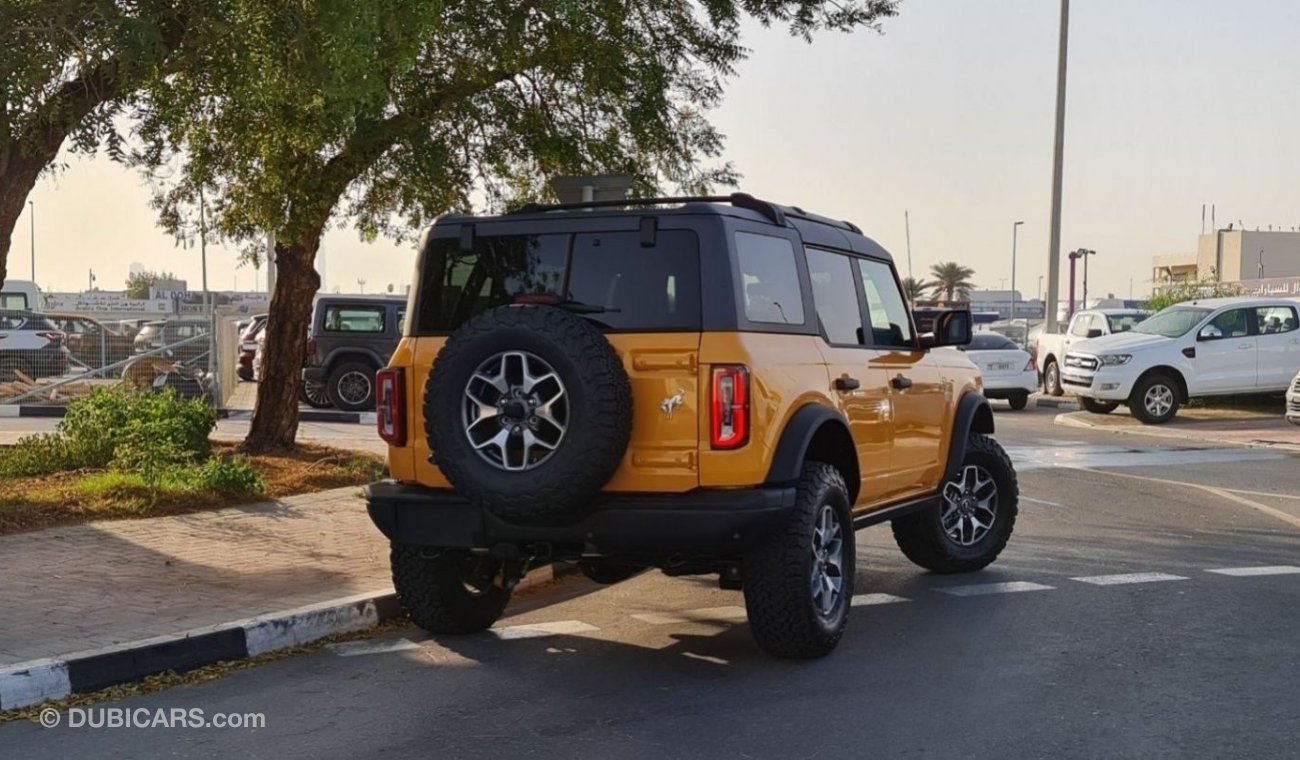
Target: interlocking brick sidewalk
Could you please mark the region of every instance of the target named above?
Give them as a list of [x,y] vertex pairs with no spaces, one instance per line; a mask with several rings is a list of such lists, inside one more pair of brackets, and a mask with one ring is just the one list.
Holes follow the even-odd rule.
[[388,588],[387,542],[370,522],[357,487],[287,498],[279,502],[179,516],[95,523],[0,537],[0,666],[168,634]]

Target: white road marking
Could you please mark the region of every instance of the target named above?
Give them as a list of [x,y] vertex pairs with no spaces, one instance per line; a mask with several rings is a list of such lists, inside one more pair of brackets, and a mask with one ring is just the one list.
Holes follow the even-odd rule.
[[422,649],[421,645],[407,639],[403,638],[397,640],[381,641],[362,641],[344,642],[328,645],[328,649],[332,650],[337,655],[346,657],[353,656],[359,656]]
[[1277,566],[1243,567],[1235,568],[1207,569],[1206,572],[1230,576],[1240,577],[1294,574],[1300,573],[1300,566]]
[[1100,586],[1133,584],[1182,580],[1188,580],[1187,577],[1169,574],[1153,573],[1140,573],[1108,575],[1072,578],[1072,580]]
[[1250,499],[1225,489],[1193,483],[1189,483],[1131,474],[1080,468],[1086,471],[1115,477],[1152,482],[1173,486],[1178,486],[1200,490],[1251,508],[1285,522],[1296,527],[1300,527],[1300,518],[1280,510]]
[[854,607],[887,604],[899,602],[906,602],[910,599],[885,593],[867,593],[853,596],[851,600],[851,606]]
[[651,625],[678,625],[693,622],[711,622],[737,620],[742,620],[747,616],[744,608],[737,606],[721,606],[723,607],[701,608],[689,610],[678,613],[646,613],[632,614],[633,618]]
[[1066,505],[1055,502],[1020,495],[1020,500],[1056,508],[1065,508]]
[[1139,446],[1088,445],[1084,446],[1010,446],[1006,448],[1018,472],[1062,467],[1079,469],[1144,467],[1157,466],[1174,468],[1213,463],[1227,463],[1249,461],[1275,461],[1289,458],[1286,454],[1254,449],[1232,448],[1136,450]]
[[601,629],[594,626],[575,620],[521,625],[489,629],[488,633],[502,640],[509,640],[524,639],[558,635],[594,632]]
[[934,589],[939,592],[955,596],[974,596],[992,594],[1022,592],[1044,590],[1051,590],[1055,587],[1036,583],[1019,581],[1017,582],[1007,582],[946,587]]

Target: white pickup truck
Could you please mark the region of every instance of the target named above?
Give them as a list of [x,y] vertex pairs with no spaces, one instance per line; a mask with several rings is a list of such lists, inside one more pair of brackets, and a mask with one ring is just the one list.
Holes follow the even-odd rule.
[[1148,316],[1150,312],[1131,309],[1089,309],[1076,312],[1063,333],[1042,333],[1038,338],[1036,358],[1037,367],[1042,374],[1044,391],[1050,395],[1059,396],[1063,394],[1060,367],[1070,346],[1081,341],[1129,331]]

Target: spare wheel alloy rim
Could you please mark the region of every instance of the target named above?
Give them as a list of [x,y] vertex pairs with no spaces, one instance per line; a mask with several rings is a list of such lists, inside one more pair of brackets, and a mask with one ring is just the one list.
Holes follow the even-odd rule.
[[463,430],[472,448],[488,463],[500,470],[515,472],[531,470],[543,464],[553,455],[565,436],[569,423],[569,398],[564,384],[551,365],[533,353],[522,351],[507,351],[495,354],[479,365],[466,384],[462,406]]

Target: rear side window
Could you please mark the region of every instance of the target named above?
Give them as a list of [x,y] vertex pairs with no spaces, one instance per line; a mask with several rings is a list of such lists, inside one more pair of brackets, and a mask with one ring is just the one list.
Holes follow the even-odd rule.
[[25,309],[29,308],[26,295],[21,293],[5,293],[0,295],[0,308],[7,309]]
[[330,332],[369,333],[384,333],[386,309],[381,306],[372,307],[366,306],[340,306],[326,306],[324,321],[324,330]]
[[802,325],[805,321],[794,247],[788,239],[737,231],[735,240],[742,283],[745,315],[749,322]]
[[516,302],[521,296],[543,295],[583,305],[583,314],[609,331],[697,331],[701,325],[698,241],[693,231],[660,230],[653,246],[642,246],[639,231],[544,235],[476,236],[473,251],[460,251],[459,239],[434,239],[429,242],[421,268],[419,300],[415,317],[417,334],[449,333],[483,310]]

